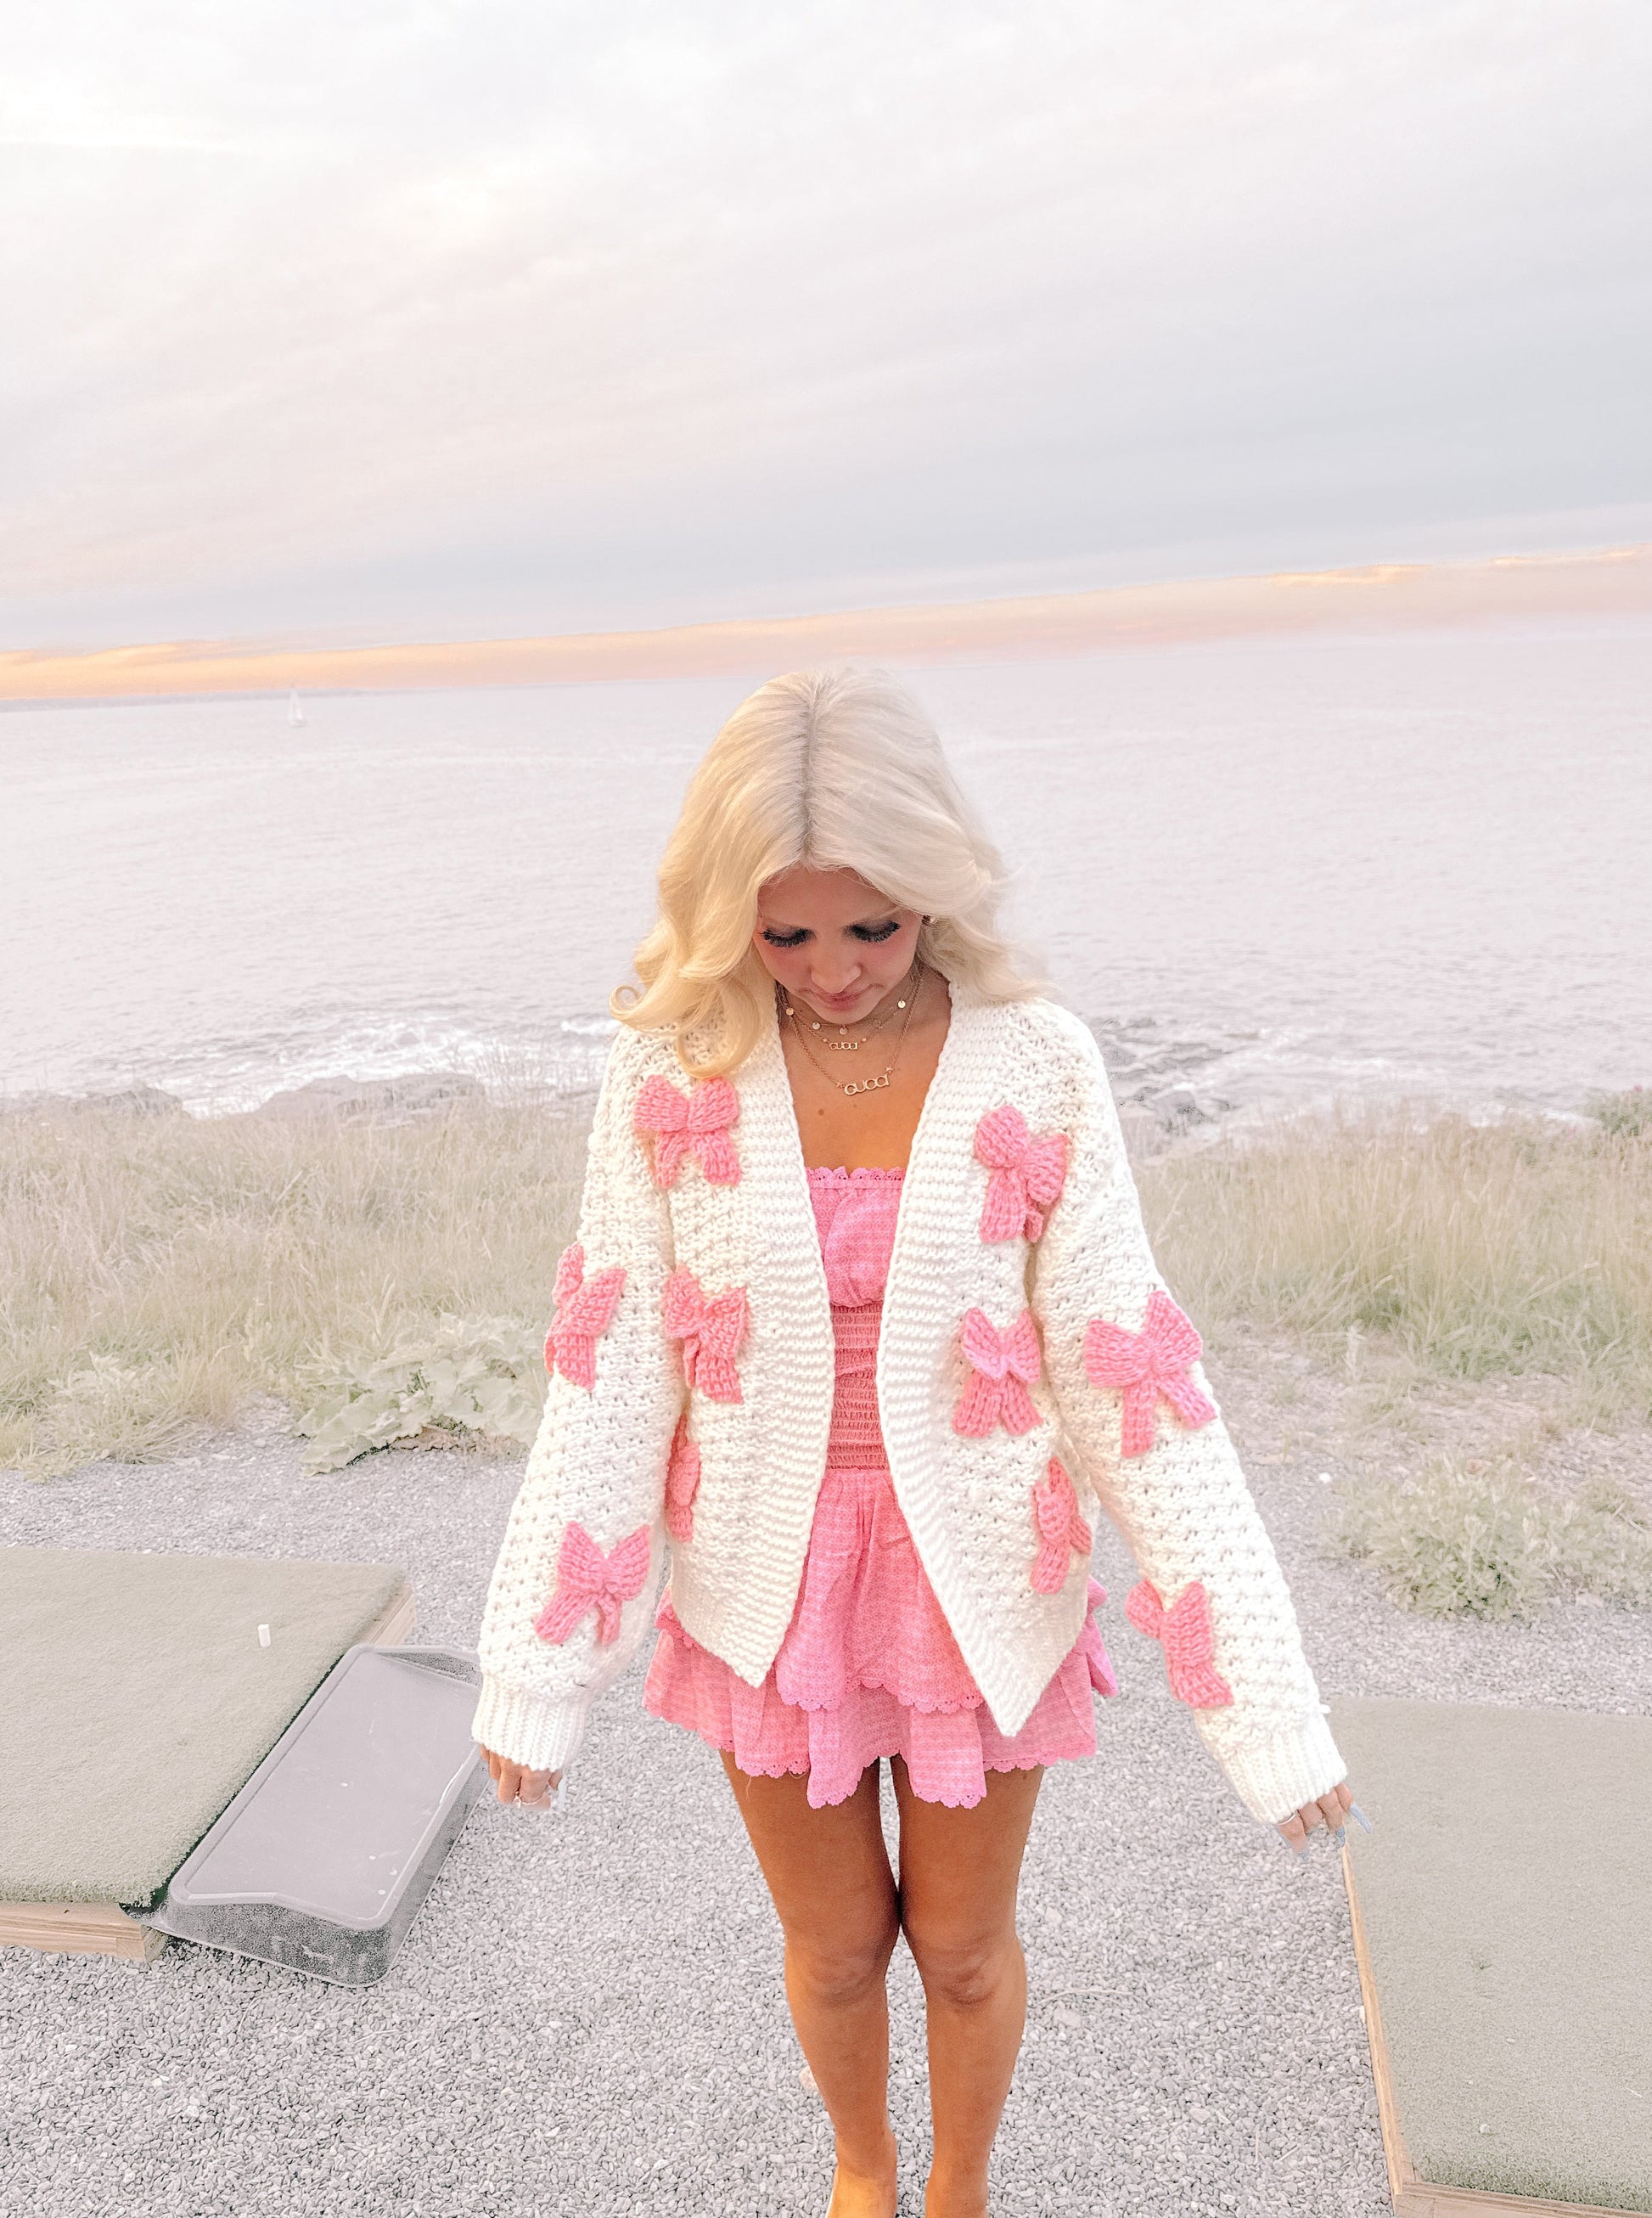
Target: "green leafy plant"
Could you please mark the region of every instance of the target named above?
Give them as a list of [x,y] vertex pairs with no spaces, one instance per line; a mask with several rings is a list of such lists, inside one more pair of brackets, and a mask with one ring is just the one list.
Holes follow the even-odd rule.
[[512,1319],[443,1316],[430,1334],[404,1343],[382,1357],[313,1366],[308,1375],[311,1404],[297,1421],[297,1430],[310,1440],[304,1466],[312,1475],[340,1469],[367,1452],[392,1446],[529,1445],[543,1399],[542,1341],[531,1329]]
[[1652,1517],[1631,1495],[1608,1481],[1594,1482],[1574,1496],[1548,1496],[1513,1469],[1475,1474],[1442,1458],[1419,1477],[1400,1484],[1377,1478],[1342,1482],[1328,1537],[1337,1551],[1372,1565],[1400,1606],[1429,1615],[1507,1619],[1529,1616],[1556,1590],[1590,1593],[1634,1607],[1652,1608]]

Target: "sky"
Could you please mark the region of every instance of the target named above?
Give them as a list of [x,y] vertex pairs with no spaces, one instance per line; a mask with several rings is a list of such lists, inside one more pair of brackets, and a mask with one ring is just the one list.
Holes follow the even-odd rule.
[[625,629],[1327,566],[1626,544],[1652,533],[1652,12],[1637,0],[352,0],[13,2],[1,88],[0,647],[46,649],[215,638],[338,645]]

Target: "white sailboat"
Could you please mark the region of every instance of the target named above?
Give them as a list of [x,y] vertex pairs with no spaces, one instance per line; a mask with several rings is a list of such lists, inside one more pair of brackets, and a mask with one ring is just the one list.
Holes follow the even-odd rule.
[[297,688],[290,689],[288,709],[288,721],[289,727],[304,725],[306,720]]

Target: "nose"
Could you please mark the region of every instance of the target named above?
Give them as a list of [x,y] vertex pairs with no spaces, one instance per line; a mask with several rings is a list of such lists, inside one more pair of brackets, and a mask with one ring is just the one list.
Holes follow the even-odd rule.
[[844,969],[827,971],[818,966],[811,966],[811,984],[816,991],[827,997],[839,996],[851,990],[862,976],[862,966],[855,963]]

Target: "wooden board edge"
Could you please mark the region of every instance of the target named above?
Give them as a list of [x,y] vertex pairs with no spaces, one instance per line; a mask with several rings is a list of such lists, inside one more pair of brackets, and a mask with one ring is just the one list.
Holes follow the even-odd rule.
[[138,1962],[151,1962],[164,1950],[168,1937],[139,1922],[116,1903],[0,1902],[0,1947],[28,1947],[41,1952],[101,1955]]
[[1401,2201],[1418,2182],[1406,2148],[1394,2091],[1373,1968],[1370,1961],[1349,1846],[1344,1843],[1341,1858],[1369,2049],[1378,2107],[1380,2124],[1391,2201],[1404,2218],[1430,2218],[1426,2207]]
[[1439,2184],[1421,2179],[1411,2161],[1401,2131],[1379,2006],[1349,1848],[1344,1844],[1342,1862],[1391,2197],[1397,2218],[1644,2218],[1612,2206],[1587,2205]]
[[1644,2214],[1628,2213],[1615,2206],[1577,2203],[1433,2184],[1419,2180],[1408,2188],[1395,2208],[1400,2218],[1644,2218]]
[[362,1643],[378,1645],[395,1645],[405,1641],[417,1627],[416,1599],[411,1583],[405,1583],[380,1614],[361,1636]]

